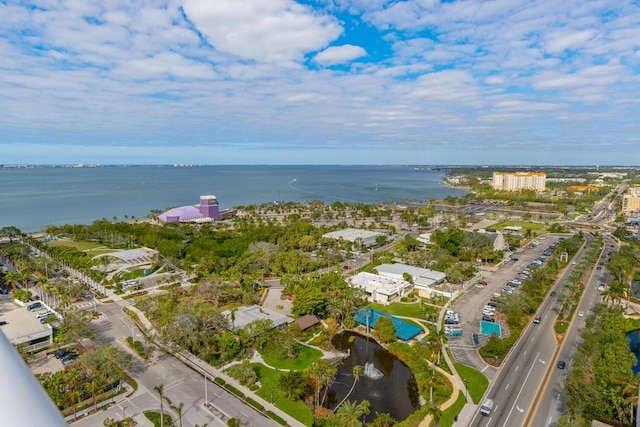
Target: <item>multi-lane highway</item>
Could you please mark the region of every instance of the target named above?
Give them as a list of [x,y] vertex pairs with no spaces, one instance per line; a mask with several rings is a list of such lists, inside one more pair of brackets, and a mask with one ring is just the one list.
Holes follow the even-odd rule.
[[[580,330],[584,324],[584,317],[576,317],[562,340],[556,338],[553,328],[553,324],[562,302],[556,297],[548,297],[541,306],[538,312],[541,318],[539,324],[531,323],[523,332],[521,337],[499,370],[496,377],[486,395],[494,400],[494,408],[488,416],[476,414],[470,425],[475,426],[512,426],[528,424],[536,415],[536,426],[547,426],[549,418],[556,420],[562,414],[561,401],[562,394],[558,389],[561,385],[564,375],[570,367],[571,358],[579,339]],[[600,300],[597,288],[601,279],[599,270],[588,283],[578,309],[588,315],[590,309]],[[556,283],[554,290],[558,292],[574,264],[570,264]],[[567,369],[563,370],[556,367],[559,360],[565,361]],[[574,259],[579,260],[583,255],[584,247],[578,253]],[[549,388],[548,392],[544,394],[546,384],[557,385]],[[607,245],[612,244],[607,239]],[[539,424],[544,417],[544,422]]]
[[[599,285],[607,283],[608,273],[603,269],[599,270],[595,269],[586,286],[580,304],[577,308],[577,312],[583,311],[584,315],[575,317],[567,333],[563,344],[559,350],[557,360],[563,360],[567,367],[563,370],[551,368],[546,375],[545,380],[536,397],[536,401],[527,420],[526,426],[537,427],[555,426],[559,418],[565,413],[563,382],[571,366],[576,349],[580,342],[580,334],[585,325],[585,321],[593,307],[601,301],[601,293],[598,289]],[[605,246],[599,262],[607,258],[609,253],[617,249],[616,242],[604,235]]]

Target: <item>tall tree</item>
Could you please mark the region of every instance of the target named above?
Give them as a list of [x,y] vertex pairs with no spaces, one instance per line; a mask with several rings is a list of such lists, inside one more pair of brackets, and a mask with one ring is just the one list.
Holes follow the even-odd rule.
[[164,400],[166,399],[169,404],[171,405],[171,401],[165,396],[164,391],[164,384],[160,384],[156,386],[155,385],[154,390],[158,393],[160,401],[160,408],[161,414],[160,418],[161,422],[161,427],[164,427]]
[[184,402],[181,402],[177,405],[170,405],[171,409],[175,411],[178,417],[179,423],[179,427],[182,427],[183,425],[182,419],[183,413]]
[[351,387],[349,391],[343,399],[335,408],[339,408],[349,397],[353,391],[357,383],[359,378],[363,372],[363,367],[359,365],[355,365],[352,370],[353,374],[354,380]]
[[366,399],[358,403],[351,401],[347,401],[339,407],[335,415],[336,423],[338,427],[359,427],[363,426],[362,418],[370,412],[369,409],[370,404]]

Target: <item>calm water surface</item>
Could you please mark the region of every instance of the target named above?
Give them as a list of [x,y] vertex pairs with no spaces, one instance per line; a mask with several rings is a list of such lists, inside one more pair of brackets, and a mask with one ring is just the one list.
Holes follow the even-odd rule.
[[353,367],[357,365],[364,367],[366,363],[371,363],[384,375],[378,379],[369,378],[364,375],[361,376],[348,400],[358,402],[367,399],[370,403],[370,413],[366,418],[366,422],[372,422],[376,416],[376,412],[388,413],[398,421],[403,420],[420,407],[418,388],[413,374],[407,366],[372,339],[363,336],[352,332],[344,332],[333,337],[332,343],[336,349],[346,352],[350,350],[350,356],[342,361],[338,368],[338,374],[328,393],[325,406],[334,409],[339,402],[346,396],[354,381],[353,373]]
[[246,205],[268,203],[278,200],[297,202],[320,200],[330,204],[336,201],[366,203],[423,201],[467,194],[465,190],[454,190],[441,184],[444,173],[407,166],[214,166],[181,168],[169,166],[144,166],[128,167],[79,168],[0,169],[0,226],[15,226],[25,232],[40,231],[48,225],[87,224],[101,218],[124,220],[124,216],[144,218],[153,210],[164,210],[169,207],[197,204],[201,195],[216,195],[222,208]]

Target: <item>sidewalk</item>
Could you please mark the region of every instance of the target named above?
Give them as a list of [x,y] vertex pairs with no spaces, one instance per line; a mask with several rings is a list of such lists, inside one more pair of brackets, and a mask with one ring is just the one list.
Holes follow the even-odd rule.
[[[265,408],[262,412],[245,402],[251,409],[259,411],[266,415],[268,410],[276,414],[286,421],[291,427],[304,427],[304,424],[284,412],[274,405],[260,397],[256,393],[242,385],[236,380],[220,370],[212,366],[208,363],[189,353],[173,352],[161,344],[155,343],[165,351],[178,359],[212,381],[217,377],[224,379],[224,381],[243,393],[245,397],[249,397],[259,403]],[[134,307],[128,306],[137,314],[140,321],[144,326],[144,332],[150,335],[149,338],[153,338],[153,326],[142,312]],[[264,362],[257,352],[253,354],[257,361]],[[215,408],[228,417],[232,417],[219,408]],[[233,395],[234,394],[222,387],[224,390]],[[245,400],[238,398],[243,402]],[[226,367],[232,366],[228,364]]]

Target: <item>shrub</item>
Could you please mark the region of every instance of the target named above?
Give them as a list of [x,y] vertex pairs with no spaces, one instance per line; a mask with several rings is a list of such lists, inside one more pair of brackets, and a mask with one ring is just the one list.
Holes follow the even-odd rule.
[[250,404],[252,406],[260,411],[264,411],[264,406],[250,397],[246,397],[246,402]]
[[14,299],[27,303],[30,300],[31,296],[30,292],[27,291],[22,289],[18,289],[14,291],[12,295]]
[[271,411],[267,411],[267,416],[268,416],[275,421],[280,424],[284,426],[286,426],[288,425],[286,421],[276,414]]
[[213,381],[219,385],[225,386],[226,382],[223,378],[217,377],[215,377]]
[[243,398],[245,397],[243,393],[239,390],[230,384],[225,384],[224,386],[227,390],[231,392],[237,396],[241,398]]
[[145,358],[148,356],[146,350],[141,342],[133,339],[134,338],[130,336],[126,338],[126,340],[128,344],[140,357]]

